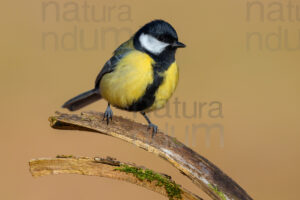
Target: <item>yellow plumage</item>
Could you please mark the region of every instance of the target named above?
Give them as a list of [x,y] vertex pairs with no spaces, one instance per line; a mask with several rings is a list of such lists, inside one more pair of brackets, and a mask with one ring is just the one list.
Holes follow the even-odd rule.
[[176,62],[175,62],[171,64],[172,65],[168,68],[169,69],[160,75],[164,76],[164,80],[162,84],[160,86],[155,94],[155,100],[152,106],[145,111],[150,111],[162,108],[166,104],[168,99],[170,98],[174,91],[177,85],[179,76],[178,69]]
[[112,56],[104,65],[96,78],[94,88],[76,96],[67,101],[63,106],[71,111],[77,110],[103,98],[107,100],[108,104],[103,117],[108,125],[113,116],[111,105],[120,109],[135,112],[140,112],[146,120],[149,128],[153,130],[152,138],[159,128],[151,122],[145,113],[164,107],[176,88],[178,81],[178,68],[175,59],[175,55],[178,48],[184,48],[185,44],[181,43],[178,39],[176,31],[168,22],[161,20],[155,20],[146,24],[142,27],[128,40],[123,43],[114,51]]
[[[153,82],[153,67],[154,61],[148,54],[135,50],[130,52],[120,60],[114,71],[110,73],[105,74],[101,79],[100,88],[101,96],[107,100],[111,105],[121,108],[125,108],[131,105],[135,102],[139,100],[145,93],[147,86]],[[167,70],[159,75],[165,77],[162,83],[159,87],[155,94],[155,100],[151,107],[148,108],[144,111],[150,111],[161,108],[165,105],[167,101],[171,96],[175,89],[178,81],[178,69],[175,61]]]
[[133,51],[121,59],[113,72],[104,75],[101,80],[100,87],[101,94],[108,102],[117,107],[124,108],[130,106],[133,102],[138,100],[144,93],[148,84],[151,84],[153,80],[152,66],[153,60],[151,57],[146,54],[139,51]]

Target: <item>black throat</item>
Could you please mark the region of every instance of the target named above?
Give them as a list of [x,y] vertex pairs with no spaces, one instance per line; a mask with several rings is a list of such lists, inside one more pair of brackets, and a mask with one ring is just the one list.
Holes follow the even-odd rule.
[[138,41],[134,41],[134,45],[136,49],[146,53],[151,56],[154,60],[155,64],[152,65],[153,73],[153,82],[147,86],[146,90],[143,96],[127,108],[126,109],[126,110],[131,111],[143,111],[148,108],[152,106],[155,100],[155,94],[158,89],[163,82],[164,80],[163,72],[165,72],[171,65],[175,60],[175,57],[176,49],[175,49],[171,47],[166,47],[166,48],[161,54],[157,55],[154,54],[146,50],[142,47]]

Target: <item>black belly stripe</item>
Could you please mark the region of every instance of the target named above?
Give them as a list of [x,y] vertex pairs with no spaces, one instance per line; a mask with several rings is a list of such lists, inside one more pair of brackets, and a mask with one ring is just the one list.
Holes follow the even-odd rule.
[[129,107],[125,108],[125,110],[132,111],[142,111],[152,106],[155,100],[155,94],[158,89],[163,82],[164,78],[163,74],[171,65],[175,60],[175,50],[173,49],[168,49],[170,50],[166,50],[158,56],[154,55],[151,55],[154,60],[155,60],[155,64],[153,66],[152,64],[153,76],[153,82],[147,86],[146,90],[143,96],[131,105]]
[[153,76],[154,78],[152,83],[148,85],[145,92],[143,96],[126,109],[126,110],[131,111],[142,111],[152,106],[155,100],[155,94],[159,87],[162,83],[164,79],[164,77],[160,75],[159,74],[159,69],[158,71],[156,67],[153,67]]

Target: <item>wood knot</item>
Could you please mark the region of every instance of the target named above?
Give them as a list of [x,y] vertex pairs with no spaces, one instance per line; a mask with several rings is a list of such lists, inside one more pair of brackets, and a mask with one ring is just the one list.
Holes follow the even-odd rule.
[[94,161],[100,163],[106,164],[114,166],[120,166],[121,162],[120,164],[120,161],[117,161],[116,158],[113,158],[109,156],[105,157],[107,158],[94,157]]

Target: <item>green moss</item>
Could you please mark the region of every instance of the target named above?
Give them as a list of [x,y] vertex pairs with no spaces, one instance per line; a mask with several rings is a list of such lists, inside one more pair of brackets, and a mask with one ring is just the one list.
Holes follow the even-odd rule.
[[56,117],[52,116],[48,118],[48,121],[52,124],[53,124],[57,121]]
[[181,195],[182,191],[181,192],[180,186],[173,181],[162,175],[154,172],[150,170],[146,169],[146,170],[139,168],[126,165],[121,165],[121,166],[115,169],[116,170],[123,172],[132,174],[136,177],[141,181],[142,181],[146,180],[150,182],[155,181],[157,182],[156,185],[161,187],[164,186],[170,200],[178,199],[182,199]]
[[175,144],[178,145],[181,143],[174,137],[172,139]]
[[209,187],[223,200],[226,200],[226,198],[223,192],[219,190],[217,186],[210,184],[209,183]]

